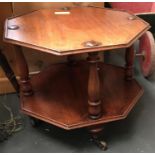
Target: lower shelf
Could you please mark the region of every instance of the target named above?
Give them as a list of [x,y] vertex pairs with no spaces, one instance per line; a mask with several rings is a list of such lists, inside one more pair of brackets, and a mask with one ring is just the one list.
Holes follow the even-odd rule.
[[21,93],[21,107],[22,111],[28,115],[32,116],[44,121],[68,130],[77,128],[86,127],[94,125],[101,124],[125,118],[136,103],[143,93],[143,90],[139,84],[135,80],[127,81],[124,78],[124,69],[120,67],[99,63],[99,74],[101,85],[101,92],[102,100],[103,114],[101,118],[97,120],[93,120],[89,119],[88,114],[88,96],[87,92],[88,82],[88,78],[89,66],[87,62],[81,62],[73,66],[70,66],[66,64],[58,64],[50,66],[40,73],[34,76],[33,76],[31,80],[34,92],[34,95],[30,97],[24,97]]

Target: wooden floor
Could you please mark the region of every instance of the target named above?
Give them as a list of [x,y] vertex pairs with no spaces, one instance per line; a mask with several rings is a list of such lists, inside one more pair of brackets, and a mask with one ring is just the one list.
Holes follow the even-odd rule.
[[95,121],[89,119],[87,109],[87,102],[88,98],[87,95],[88,73],[88,66],[87,62],[80,62],[74,66],[70,66],[66,64],[58,64],[51,66],[32,78],[32,83],[34,91],[34,95],[31,97],[23,97],[23,95],[21,99],[22,105],[22,111],[27,114],[35,117],[52,124],[68,130],[78,128],[84,127],[100,123],[105,123],[125,118],[132,108],[136,103],[143,93],[143,90],[135,80],[129,81],[124,80],[124,69],[120,67],[116,67],[111,65],[107,65],[102,63],[99,64],[99,72],[101,84],[101,89],[103,113],[102,117],[99,120]]

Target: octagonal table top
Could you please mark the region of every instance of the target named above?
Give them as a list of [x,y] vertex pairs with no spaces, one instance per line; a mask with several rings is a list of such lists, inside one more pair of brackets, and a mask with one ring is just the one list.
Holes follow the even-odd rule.
[[128,12],[124,11],[103,8],[89,7],[72,7],[74,8],[58,9],[43,9],[22,15],[6,19],[5,28],[4,41],[14,44],[19,45],[26,47],[35,49],[57,55],[67,55],[81,53],[97,51],[101,51],[119,48],[125,48],[130,46],[150,28],[150,25],[143,20],[136,16]]

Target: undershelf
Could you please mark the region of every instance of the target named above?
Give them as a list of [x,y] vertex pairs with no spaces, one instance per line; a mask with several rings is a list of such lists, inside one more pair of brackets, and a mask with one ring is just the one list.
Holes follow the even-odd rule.
[[99,74],[101,86],[102,106],[103,110],[103,114],[100,119],[94,120],[89,119],[88,114],[88,97],[87,93],[88,81],[88,72],[89,70],[87,61],[82,61],[73,66],[70,66],[66,64],[58,64],[52,65],[43,71],[36,75],[31,78],[32,85],[33,87],[34,95],[30,97],[24,97],[21,92],[21,108],[23,112],[29,115],[49,123],[68,130],[73,129],[99,124],[103,124],[109,122],[124,119],[128,114],[134,106],[143,93],[143,88],[135,81],[137,80],[126,81],[124,77],[124,68],[99,63]]

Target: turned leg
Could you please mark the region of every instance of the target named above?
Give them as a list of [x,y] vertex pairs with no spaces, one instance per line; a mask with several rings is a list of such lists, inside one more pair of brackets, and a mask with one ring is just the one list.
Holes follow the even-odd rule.
[[9,80],[13,86],[17,93],[19,93],[19,86],[16,78],[13,71],[10,66],[6,58],[1,51],[0,49],[0,64],[2,68],[5,73],[6,76]]
[[27,64],[25,58],[23,54],[22,49],[20,46],[15,46],[16,54],[16,60],[18,68],[18,72],[20,77],[20,86],[21,92],[22,92],[24,96],[31,96],[33,93],[32,88],[29,77],[29,72]]
[[98,54],[96,53],[90,53],[88,58],[89,66],[89,71],[88,88],[88,110],[90,119],[97,119],[101,117],[102,113],[101,101],[100,94],[100,84],[98,72],[97,67],[97,63],[99,59]]
[[103,126],[99,125],[98,126],[94,126],[89,128],[89,131],[91,135],[91,141],[95,143],[98,147],[104,150],[106,150],[108,148],[107,144],[103,138],[103,134],[104,130]]
[[132,80],[133,78],[133,70],[134,56],[134,47],[132,44],[132,46],[126,49],[125,58],[126,62],[125,71],[125,76],[126,80]]
[[[102,109],[100,93],[100,83],[99,76],[97,68],[97,63],[99,59],[98,54],[99,53],[90,53],[88,58],[89,66],[89,71],[88,88],[88,108],[89,118],[94,120],[99,119],[102,115]],[[94,126],[90,128],[89,129],[89,130],[92,136],[93,141],[100,147],[105,150],[107,147],[106,143],[102,140],[100,138],[101,132],[102,134],[103,128],[100,126]]]

